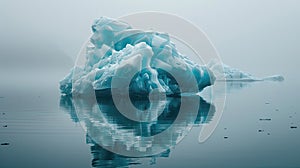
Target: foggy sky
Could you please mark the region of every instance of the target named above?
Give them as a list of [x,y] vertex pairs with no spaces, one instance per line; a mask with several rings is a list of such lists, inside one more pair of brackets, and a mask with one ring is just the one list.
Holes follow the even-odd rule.
[[[300,61],[299,57],[300,19],[300,2],[296,0],[290,0],[286,1],[282,0],[275,1],[271,0],[247,0],[243,1],[235,0],[226,1],[218,0],[208,1],[204,0],[200,1],[189,0],[176,2],[171,0],[163,1],[154,0],[150,1],[128,0],[117,1],[111,0],[107,1],[97,0],[68,0],[62,1],[54,0],[50,1],[40,0],[29,0],[25,1],[9,0],[2,0],[0,3],[0,19],[1,23],[0,34],[0,45],[5,48],[13,48],[18,51],[21,46],[33,49],[36,47],[47,48],[48,44],[55,50],[63,51],[65,57],[69,57],[75,60],[76,56],[79,51],[81,46],[87,39],[91,32],[90,26],[94,19],[103,16],[115,18],[128,14],[141,11],[158,11],[172,13],[186,18],[205,31],[209,38],[215,46],[224,62],[230,65],[259,76],[275,74],[291,75],[291,71],[297,67]],[[6,54],[1,53],[0,57],[5,57]],[[30,55],[26,55],[30,59]]]

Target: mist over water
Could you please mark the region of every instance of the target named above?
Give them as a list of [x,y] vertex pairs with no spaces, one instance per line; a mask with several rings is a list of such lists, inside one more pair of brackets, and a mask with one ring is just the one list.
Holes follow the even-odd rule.
[[[167,1],[157,5],[153,2],[137,2],[121,1],[117,6],[115,2],[106,2],[92,1],[88,3],[84,1],[61,2],[59,5],[53,1],[41,2],[33,1],[2,1],[0,7],[1,15],[0,50],[0,167],[7,168],[30,167],[106,167],[110,166],[153,167],[298,167],[300,163],[298,158],[300,151],[299,133],[300,118],[299,114],[300,106],[298,102],[300,98],[298,93],[300,81],[297,69],[299,60],[299,53],[298,46],[300,37],[298,1],[252,1],[247,3],[236,1],[225,2],[221,1],[206,2],[202,1],[196,2],[189,1],[171,5]],[[223,115],[218,126],[210,138],[204,143],[199,144],[198,139],[202,121],[208,121],[213,120],[213,115],[207,115],[199,110],[198,121],[191,121],[194,127],[180,143],[170,149],[158,154],[143,158],[134,158],[126,157],[110,152],[90,138],[82,126],[70,98],[61,97],[58,83],[73,66],[76,55],[89,35],[91,22],[100,16],[107,16],[116,18],[124,14],[138,11],[138,6],[143,10],[161,10],[177,14],[188,19],[204,30],[214,44],[225,63],[260,77],[276,74],[281,74],[286,79],[282,82],[228,82],[226,104]],[[103,109],[104,116],[109,118],[112,125],[121,128],[121,131],[138,133],[141,128],[136,125],[124,126],[122,121],[113,121],[111,115],[117,114],[113,105],[108,102],[96,102],[95,104]],[[204,107],[210,107],[215,105],[206,97],[201,95],[203,99]],[[136,102],[136,106],[148,107],[146,102]],[[175,111],[177,102],[170,100],[166,103],[173,104]],[[159,123],[156,128],[163,128],[164,123]],[[85,121],[92,120],[86,116]],[[90,131],[94,130],[91,124]],[[89,106],[82,103],[83,107]],[[70,8],[69,4],[75,5]],[[120,10],[111,10],[115,8]]]

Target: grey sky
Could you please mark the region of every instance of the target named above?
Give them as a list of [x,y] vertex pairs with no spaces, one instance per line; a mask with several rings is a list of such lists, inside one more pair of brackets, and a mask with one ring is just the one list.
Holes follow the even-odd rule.
[[224,62],[235,67],[248,71],[259,76],[281,73],[284,75],[298,66],[300,52],[298,48],[300,40],[300,1],[294,0],[289,0],[285,1],[281,0],[276,1],[270,0],[247,0],[243,1],[235,0],[226,1],[218,0],[208,1],[204,0],[200,1],[188,0],[175,2],[170,0],[164,1],[159,1],[155,0],[149,1],[128,0],[116,1],[88,0],[90,1],[78,0],[53,1],[37,0],[18,1],[16,0],[2,0],[0,3],[0,42],[1,46],[14,46],[14,50],[19,48],[15,46],[31,46],[31,47],[50,44],[63,52],[68,56],[74,59],[79,51],[82,44],[88,37],[90,33],[90,26],[94,18],[105,16],[116,18],[131,13],[141,11],[161,11],[176,14],[189,20],[205,31],[217,49]]

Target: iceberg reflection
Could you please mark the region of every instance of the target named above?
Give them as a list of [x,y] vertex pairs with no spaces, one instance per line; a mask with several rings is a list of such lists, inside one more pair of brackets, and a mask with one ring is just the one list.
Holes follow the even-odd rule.
[[[128,119],[120,113],[114,104],[112,98],[99,98],[95,99],[81,98],[74,99],[70,96],[61,96],[60,105],[62,109],[70,114],[72,121],[76,122],[80,122],[82,126],[86,129],[86,142],[91,145],[91,152],[93,156],[92,167],[126,167],[133,164],[141,164],[142,159],[150,159],[149,164],[155,164],[156,158],[163,157],[168,157],[171,149],[191,130],[186,128],[189,127],[197,126],[210,122],[213,116],[215,111],[215,106],[207,102],[198,96],[190,96],[178,98],[168,98],[164,101],[150,101],[147,99],[131,99],[134,106],[138,109],[148,109],[152,115],[156,114],[157,118],[149,122],[139,122]],[[117,152],[113,152],[110,149],[124,150],[132,153],[148,153],[139,157],[132,157],[124,156]],[[184,118],[181,117],[180,122],[174,122],[178,115],[182,100],[189,103],[190,106],[186,106],[184,110],[185,111]],[[199,104],[197,112],[197,116],[189,115],[190,110],[193,110],[193,104]],[[163,136],[154,136],[163,133]],[[162,111],[159,115],[156,111]],[[141,140],[146,137],[148,140]]]

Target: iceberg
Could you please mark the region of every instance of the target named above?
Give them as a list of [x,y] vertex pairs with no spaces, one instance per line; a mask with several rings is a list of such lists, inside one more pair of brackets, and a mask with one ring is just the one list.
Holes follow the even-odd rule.
[[87,94],[95,90],[100,96],[104,96],[110,93],[111,89],[116,89],[121,92],[124,88],[120,85],[112,85],[112,79],[131,79],[130,84],[128,88],[131,94],[142,95],[147,95],[156,89],[159,93],[164,93],[168,96],[173,96],[180,95],[180,92],[194,92],[193,88],[195,84],[191,82],[190,86],[186,84],[183,89],[178,83],[178,80],[183,81],[195,81],[199,92],[214,83],[215,77],[208,67],[197,64],[179,52],[167,33],[163,33],[152,31],[146,31],[134,29],[128,24],[124,22],[104,17],[102,17],[94,21],[92,28],[93,35],[90,38],[90,45],[87,46],[85,55],[86,59],[83,67],[74,67],[71,71],[64,79],[60,81],[60,87],[61,93],[66,95],[77,94]]
[[[132,28],[128,23],[106,17],[102,17],[94,21],[91,27],[93,33],[90,39],[89,45],[87,45],[84,53],[85,59],[84,67],[75,66],[71,71],[64,79],[60,81],[60,89],[62,94],[67,95],[79,95],[88,94],[96,91],[97,96],[106,96],[110,94],[112,90],[117,90],[118,93],[128,89],[131,94],[141,96],[146,96],[156,89],[160,93],[164,93],[168,96],[177,96],[183,93],[195,93],[195,84],[199,93],[206,87],[213,85],[215,81],[241,81],[245,82],[262,81],[284,81],[283,77],[279,75],[270,76],[263,78],[257,78],[247,73],[214,60],[205,65],[200,65],[194,62],[184,55],[179,52],[167,33],[151,31],[146,31]],[[186,84],[190,81],[196,81],[183,86],[179,85],[178,81],[185,81]],[[119,81],[131,79],[130,83],[126,86]],[[112,83],[113,79],[118,79],[117,84]]]

